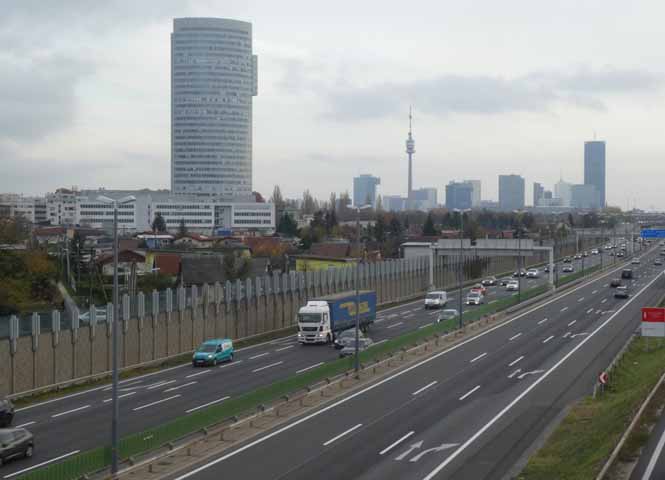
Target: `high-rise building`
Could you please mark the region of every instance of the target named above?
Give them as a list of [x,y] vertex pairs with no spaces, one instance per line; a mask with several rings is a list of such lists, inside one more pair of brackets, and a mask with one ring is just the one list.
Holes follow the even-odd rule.
[[525,182],[524,178],[518,175],[499,175],[499,208],[502,210],[514,210],[523,209],[525,205]]
[[584,148],[584,185],[594,185],[599,196],[600,208],[606,207],[606,146],[604,141],[585,141]]
[[580,185],[571,185],[571,207],[581,209],[596,209],[600,208],[600,194],[594,185],[580,184]]
[[541,183],[535,182],[533,184],[533,206],[535,207],[539,205],[544,197],[544,194],[545,190]]
[[257,59],[252,50],[252,24],[242,21],[217,18],[176,18],[174,22],[174,30],[171,36],[171,191],[176,194],[193,194],[199,196],[214,196],[232,199],[248,199],[252,193],[252,97],[257,94]]
[[572,194],[571,189],[573,185],[561,179],[560,181],[555,184],[554,191],[554,197],[559,200],[559,205],[563,207],[567,207],[571,206]]
[[472,207],[473,193],[473,185],[469,182],[455,182],[451,181],[446,187],[446,207],[448,210],[459,209],[468,209]]
[[480,206],[481,198],[481,180],[465,180],[464,183],[469,183],[472,187],[472,200],[471,198],[472,207],[475,208]]
[[397,212],[405,210],[406,206],[406,200],[404,197],[396,195],[384,195],[382,198],[383,205],[383,209],[387,211],[392,211]]
[[427,211],[431,209],[436,208],[437,204],[437,199],[438,193],[436,188],[420,188],[412,191],[412,204],[411,208],[414,208],[420,210]]
[[353,205],[357,207],[368,205],[375,206],[377,194],[377,186],[380,185],[380,178],[367,174],[363,174],[358,177],[355,177],[353,181]]

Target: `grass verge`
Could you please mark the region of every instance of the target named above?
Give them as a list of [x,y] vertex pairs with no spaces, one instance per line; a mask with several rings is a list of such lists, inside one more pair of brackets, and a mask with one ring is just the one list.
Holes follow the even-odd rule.
[[[633,416],[665,370],[665,349],[662,345],[658,348],[653,347],[655,342],[651,339],[649,352],[645,350],[646,345],[643,338],[635,338],[619,364],[613,371],[610,385],[604,394],[595,400],[588,396],[576,404],[538,452],[529,461],[526,467],[517,478],[521,480],[587,480],[595,478],[621,437]],[[631,456],[644,439],[636,437],[630,444],[626,454]]]

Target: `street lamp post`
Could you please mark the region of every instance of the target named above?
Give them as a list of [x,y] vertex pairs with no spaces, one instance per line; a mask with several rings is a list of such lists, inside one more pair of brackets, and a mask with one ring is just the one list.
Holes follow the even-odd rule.
[[127,204],[137,200],[131,195],[117,200],[104,196],[100,196],[96,199],[103,203],[108,204],[113,206],[113,257],[114,261],[113,286],[113,305],[112,328],[112,410],[111,455],[111,472],[114,476],[118,473],[119,454],[118,456],[119,436],[119,413],[118,390],[119,380],[118,357],[118,326],[120,309],[119,308],[118,267],[118,209],[119,205]]

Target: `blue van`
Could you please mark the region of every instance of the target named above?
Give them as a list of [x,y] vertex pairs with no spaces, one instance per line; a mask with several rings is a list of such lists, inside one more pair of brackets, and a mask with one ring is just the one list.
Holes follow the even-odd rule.
[[194,353],[192,359],[192,363],[193,367],[211,365],[215,365],[219,362],[228,361],[233,361],[234,351],[232,340],[228,339],[214,339],[203,342]]

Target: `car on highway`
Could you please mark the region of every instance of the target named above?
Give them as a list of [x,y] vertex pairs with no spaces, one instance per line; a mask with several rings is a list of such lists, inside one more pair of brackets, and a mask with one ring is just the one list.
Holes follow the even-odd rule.
[[497,281],[496,277],[492,276],[486,278],[481,282],[483,286],[493,286],[497,285]]
[[447,303],[447,291],[432,291],[427,293],[424,301],[424,307],[426,310],[432,308],[444,308]]
[[459,317],[459,312],[455,309],[443,309],[437,317],[437,323],[448,320],[454,319]]
[[[353,356],[355,354],[356,346],[355,337],[343,347],[339,352],[339,357],[342,358],[349,356]],[[361,352],[365,350],[370,347],[374,343],[369,337],[359,338],[358,345],[358,351]]]
[[506,290],[509,291],[515,291],[519,290],[519,285],[518,281],[514,280],[511,280],[506,286]]
[[[334,343],[334,347],[337,349],[342,349],[350,343],[354,343],[356,333],[355,328],[350,328],[339,333],[335,338]],[[365,336],[361,330],[358,330],[358,334],[359,338],[365,338]]]
[[572,259],[570,257],[566,257],[563,259],[563,263],[568,264],[572,263]]
[[665,256],[665,249],[664,249],[660,251],[660,255],[663,256]]
[[616,255],[616,257],[624,257],[625,255],[626,254],[622,251],[619,251]]
[[526,270],[522,269],[521,271],[515,271],[512,276],[515,277],[519,277],[517,276],[524,277],[526,276]]
[[[545,274],[550,272],[550,265],[546,265],[544,269]],[[557,267],[556,264],[553,264],[552,267],[552,272],[556,272]]]
[[633,271],[630,269],[624,269],[623,271],[622,269],[621,278],[624,279],[632,279],[633,277]]
[[218,362],[227,361],[232,361],[234,356],[234,349],[232,339],[213,339],[203,342],[194,353],[192,359],[192,363],[193,367],[211,365],[217,365]]
[[591,250],[591,254],[594,255],[598,255],[600,253],[599,250],[600,249],[595,248]]
[[526,276],[528,278],[538,278],[539,276],[539,270],[536,268],[532,268],[527,271]]
[[464,302],[468,305],[479,305],[484,303],[484,299],[483,295],[479,292],[477,291],[470,291],[466,298],[466,302]]
[[589,255],[587,251],[585,251],[582,253],[582,257],[588,257],[588,255]]
[[[102,323],[106,322],[107,316],[107,309],[102,307],[95,307],[95,321],[98,323]],[[91,314],[90,310],[87,310],[79,314],[79,322],[84,325],[89,324],[90,322],[90,314]]]
[[479,292],[483,295],[486,295],[487,289],[481,284],[476,284],[471,287],[470,292],[474,292],[475,291]]
[[654,260],[654,266],[661,266],[663,265],[663,261],[662,260],[657,258],[657,259]]
[[582,259],[582,255],[580,254],[576,254],[573,258],[577,260]]
[[13,420],[14,416],[14,406],[10,399],[5,398],[0,400],[0,428],[4,428],[10,426]]
[[622,282],[620,278],[613,278],[610,283],[610,287],[614,288],[618,287],[622,285]]
[[574,268],[570,265],[566,265],[562,268],[562,272],[565,273],[570,273],[574,272]]
[[499,284],[501,286],[506,286],[512,281],[514,281],[512,277],[504,277],[500,279]]
[[617,287],[616,292],[615,290],[614,297],[617,298],[623,298],[621,299],[629,298],[629,291],[627,286],[621,286]]
[[640,258],[634,258],[631,260],[631,264],[638,265],[640,264]]
[[11,429],[0,429],[0,466],[12,459],[17,458],[28,458],[32,457],[34,449],[34,439],[32,434],[25,429],[21,428],[15,428]]

